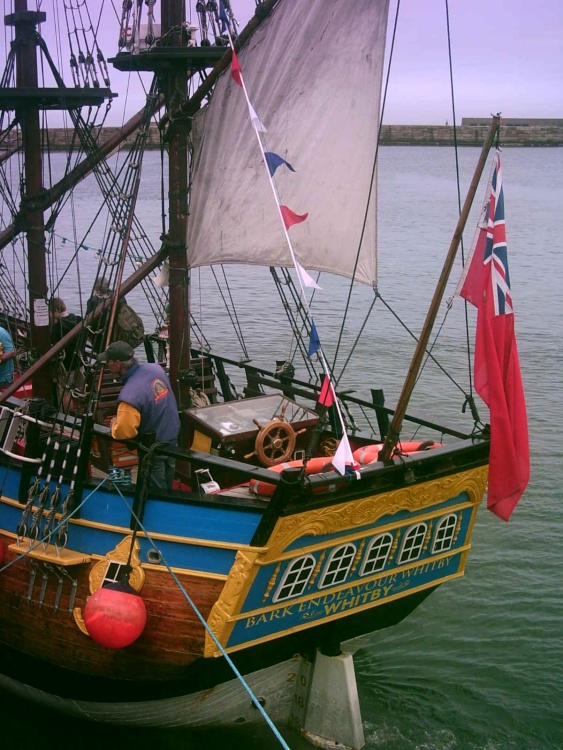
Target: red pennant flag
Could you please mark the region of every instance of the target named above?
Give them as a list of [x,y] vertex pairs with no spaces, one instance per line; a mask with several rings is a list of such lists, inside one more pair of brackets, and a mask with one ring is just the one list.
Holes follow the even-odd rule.
[[297,214],[287,207],[281,204],[280,208],[286,229],[289,229],[292,225],[304,222],[308,218],[308,213],[301,215]]
[[324,379],[319,396],[318,402],[319,404],[328,408],[334,403],[334,392],[330,378],[328,375],[325,375]]
[[232,53],[231,73],[234,81],[240,86],[242,86],[242,82],[241,77],[242,70],[236,53],[233,48]]

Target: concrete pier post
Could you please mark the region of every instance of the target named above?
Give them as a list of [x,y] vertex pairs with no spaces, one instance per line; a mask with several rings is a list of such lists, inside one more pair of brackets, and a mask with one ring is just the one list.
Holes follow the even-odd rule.
[[326,656],[317,650],[309,691],[302,731],[303,736],[313,745],[328,750],[359,750],[365,743],[353,659],[351,653],[342,653],[336,656]]

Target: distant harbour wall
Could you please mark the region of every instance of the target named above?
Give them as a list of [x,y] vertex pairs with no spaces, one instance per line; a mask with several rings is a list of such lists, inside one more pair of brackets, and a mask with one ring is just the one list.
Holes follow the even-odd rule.
[[[450,146],[454,144],[454,128],[450,125],[383,125],[381,131],[381,144],[385,146]],[[552,147],[563,146],[563,120],[551,120],[541,124],[501,124],[500,140],[502,147]],[[488,133],[488,123],[484,119],[482,124],[463,124],[455,129],[455,137],[459,146],[468,146],[481,147]],[[46,140],[53,151],[68,149],[73,140],[72,130],[63,128],[55,128],[48,131]],[[160,148],[160,136],[156,124],[151,124],[147,139],[148,148],[155,149]],[[119,134],[120,127],[103,127],[98,135],[100,145]],[[10,134],[6,139],[2,139],[0,150],[10,148],[15,142],[15,134]],[[131,146],[135,140],[133,135],[126,140],[126,145]]]
[[[449,146],[454,144],[454,127],[447,125],[440,126],[400,125],[382,125],[381,144],[386,145]],[[542,147],[563,146],[563,127],[552,125],[510,125],[502,123],[500,131],[500,142],[503,147]],[[490,125],[463,125],[455,128],[455,138],[459,146],[483,146]]]

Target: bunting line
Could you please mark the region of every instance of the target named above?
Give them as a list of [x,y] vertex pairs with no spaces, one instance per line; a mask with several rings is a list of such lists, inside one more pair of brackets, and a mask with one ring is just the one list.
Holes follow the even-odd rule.
[[288,231],[290,227],[303,222],[308,218],[308,213],[301,215],[281,204],[273,178],[276,169],[283,164],[295,173],[292,166],[275,152],[265,151],[260,134],[267,131],[251,103],[245,83],[241,66],[235,51],[230,31],[227,25],[227,31],[232,51],[231,74],[235,83],[241,87],[245,96],[251,123],[254,128],[264,163],[267,169],[271,188],[278,207],[290,253],[299,281],[302,297],[312,323],[308,357],[318,352],[325,373],[325,377],[318,403],[326,407],[334,405],[342,428],[342,437],[332,462],[336,470],[342,475],[357,468],[354,461],[341,409],[332,384],[329,368],[323,352],[319,336],[312,318],[305,288],[321,289],[297,260]]
[[270,176],[273,176],[278,167],[282,165],[282,164],[286,166],[293,172],[296,170],[289,163],[276,153],[272,152],[264,152],[265,159],[269,170]]

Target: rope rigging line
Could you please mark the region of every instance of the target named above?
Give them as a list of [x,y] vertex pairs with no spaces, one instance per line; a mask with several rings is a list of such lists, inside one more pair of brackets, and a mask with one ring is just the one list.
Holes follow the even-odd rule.
[[[234,332],[240,344],[243,355],[246,360],[250,359],[249,355],[240,323],[226,274],[224,266],[221,265],[223,275],[229,298],[229,300],[226,299],[220,282],[213,266],[211,266],[211,271],[224,304],[225,308],[233,327]],[[200,284],[200,294],[201,292],[201,282]]]
[[234,663],[227,652],[219,641],[174,571],[167,561],[150,534],[145,527],[135,511],[123,495],[119,487],[116,485],[116,489],[139,529],[142,531],[145,537],[155,551],[159,552],[163,564],[166,568],[177,586],[221,654],[251,699],[253,704],[257,708],[283,748],[290,749],[276,727]]
[[[393,316],[407,332],[412,337],[414,341],[418,341],[418,337],[416,335],[402,320],[393,309],[385,300],[378,291],[378,295],[382,302],[382,303]],[[431,358],[434,363],[459,390],[467,397],[467,394],[464,389],[447,371],[438,361],[431,352],[429,349],[426,350],[427,358]]]
[[[147,129],[141,127],[131,154],[131,158],[124,166],[130,164],[122,184],[118,185],[117,179],[109,176],[109,170],[102,165],[98,170],[101,184],[109,187],[107,202],[113,201],[117,208],[110,234],[111,245],[110,250],[116,260],[109,258],[110,262],[116,262],[122,248],[121,238],[122,230],[118,228],[126,226],[133,214],[128,208],[130,200],[138,187],[140,175],[140,160],[139,155],[143,150]],[[94,389],[84,390],[82,370],[90,364],[85,358],[86,342],[89,333],[85,324],[74,349],[70,372],[61,378],[62,386],[59,396],[61,411],[68,420],[73,412],[75,420],[78,409],[76,399],[81,398],[94,403]],[[59,451],[60,446],[53,426],[52,434],[47,440],[47,444],[53,451],[49,469],[41,467],[38,474],[39,480],[43,470],[47,473],[48,480],[41,493],[41,507],[47,502],[54,462],[54,457]],[[81,453],[87,455],[84,431],[79,436],[78,449],[72,483],[67,502],[72,495],[76,478],[76,471]],[[74,427],[67,442],[63,463],[66,466],[69,459],[74,433]],[[63,477],[61,472],[58,486],[51,498],[52,508],[56,507],[60,498],[59,488]],[[78,128],[83,127],[86,131],[87,127],[81,119],[79,113],[75,112],[75,118]],[[149,97],[147,108],[150,117],[152,103]],[[42,462],[42,466],[48,458],[45,452]],[[89,142],[87,133],[84,141]],[[79,244],[75,235],[75,244]]]
[[[0,574],[7,570],[13,565],[30,555],[28,554],[41,546],[47,543],[47,537],[36,540],[29,548],[13,559],[0,567]],[[67,520],[79,514],[80,511],[89,499],[98,492],[103,485],[108,481],[108,477],[104,477],[92,490],[69,514]],[[53,531],[59,531],[59,525]],[[18,541],[20,540],[20,536],[18,533]]]
[[[276,285],[278,293],[291,327],[295,348],[289,354],[288,361],[292,364],[299,350],[310,380],[318,382],[319,378],[314,362],[307,354],[304,341],[304,334],[309,332],[309,322],[307,314],[288,268],[280,268],[270,267],[270,271]],[[293,308],[288,300],[286,290],[290,293],[293,304]],[[309,304],[312,305],[316,290],[313,290]],[[283,282],[279,277],[279,271],[283,277]],[[320,277],[320,272],[317,277],[317,282]]]
[[[93,170],[108,204],[113,203],[113,213],[118,212],[122,206],[124,192],[128,188],[118,184],[117,179],[113,177],[103,157],[96,164]],[[87,154],[97,153],[98,147],[91,134],[91,124],[83,121],[79,112],[75,110],[71,114],[80,142],[83,143]],[[132,235],[131,239],[138,258],[142,259],[154,255],[154,251],[136,216],[134,221],[135,231]],[[165,304],[161,302],[152,285],[146,282],[147,296],[155,317],[163,317]],[[56,208],[49,220],[48,225],[53,225],[57,210]],[[92,223],[83,241],[79,244],[75,238],[75,245],[84,245],[87,236],[93,225]],[[136,261],[131,259],[134,268],[136,268]],[[60,280],[58,285],[53,284],[53,287],[60,285]],[[136,149],[132,149],[133,155]],[[69,199],[67,194],[65,200]],[[104,267],[102,262],[100,268]]]
[[[41,58],[41,65],[46,60],[60,89],[64,89],[65,85],[52,59],[45,43],[40,35],[36,33],[36,42],[43,54]],[[74,128],[66,164],[65,177],[70,172],[72,158],[77,165],[83,150],[83,139],[78,138],[79,148],[78,153],[74,154],[74,147],[79,131],[78,127]],[[50,285],[51,289],[56,290],[61,283],[54,280],[58,277],[56,247],[51,236],[52,253],[48,253]],[[90,131],[94,125],[100,108],[89,108],[87,121],[82,121],[82,116],[78,110],[71,111],[71,116],[76,127],[78,121],[82,122],[85,131]],[[55,204],[50,217],[47,223],[47,227],[52,227],[63,207],[69,200],[73,206],[73,190],[63,194]],[[46,150],[49,167],[49,173],[51,173],[51,160],[48,140],[46,140]],[[109,110],[107,106],[100,125],[101,129]],[[45,125],[43,132],[44,136],[49,131]]]
[[347,358],[336,381],[335,387],[337,387],[341,380],[348,364],[352,357],[373,310],[380,293],[376,292],[369,308],[364,318],[364,320],[357,334],[354,342],[351,348]]
[[[445,0],[445,10],[446,20],[450,82],[454,147],[456,170],[456,178],[458,202],[458,215],[461,215],[462,207],[460,180],[459,158],[458,149],[454,83],[453,70],[453,64],[451,46],[451,39],[449,13],[449,0]],[[468,303],[465,300],[464,307],[467,362],[469,390],[469,394],[468,398],[474,403],[473,398],[473,384],[469,327]],[[463,235],[460,239],[460,245],[462,266],[465,267],[465,252],[463,239]]]

